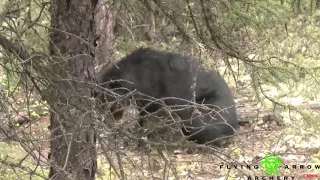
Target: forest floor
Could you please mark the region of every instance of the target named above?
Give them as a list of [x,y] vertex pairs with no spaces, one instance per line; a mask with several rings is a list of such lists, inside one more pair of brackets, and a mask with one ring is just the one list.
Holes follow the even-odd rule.
[[[288,125],[281,122],[281,118],[277,115],[273,114],[269,111],[262,112],[257,109],[255,104],[243,100],[237,102],[241,125],[237,137],[233,139],[231,144],[225,148],[215,149],[209,147],[199,150],[192,148],[194,152],[190,152],[190,148],[177,148],[169,150],[152,150],[147,153],[136,149],[112,149],[108,152],[99,151],[98,166],[97,179],[118,179],[122,172],[129,179],[185,179],[189,180],[232,179],[272,179],[300,179],[318,179],[320,175],[320,148],[319,133],[315,133],[308,129],[293,123]],[[29,148],[24,146],[25,151],[32,149],[39,150],[43,156],[41,158],[45,162],[50,150],[49,140],[49,133],[46,129],[49,124],[49,116],[44,116],[30,126],[19,127],[25,133],[36,139]],[[267,160],[265,156],[269,152],[276,152],[280,161],[285,168],[281,167],[269,170],[276,170],[279,174],[271,174],[267,175],[264,168],[260,166],[260,163]],[[38,167],[41,167],[48,170],[44,162]],[[39,164],[35,160],[33,164]],[[271,163],[269,167],[276,164]],[[17,158],[22,156],[14,156]]]

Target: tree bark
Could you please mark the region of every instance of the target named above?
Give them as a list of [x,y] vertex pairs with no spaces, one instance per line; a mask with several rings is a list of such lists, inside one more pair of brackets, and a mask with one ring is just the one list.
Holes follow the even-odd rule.
[[51,137],[51,166],[49,176],[52,179],[62,180],[66,179],[87,180],[94,179],[97,166],[96,153],[95,148],[94,121],[90,116],[87,109],[90,104],[90,89],[83,86],[80,82],[93,82],[94,78],[94,42],[95,34],[94,12],[97,2],[96,0],[51,0],[51,20],[50,41],[49,48],[53,63],[51,65],[53,74],[51,78],[53,80],[53,84],[50,89],[50,96],[48,102],[52,108],[50,123]]
[[98,0],[98,5],[96,6],[95,13],[96,35],[97,33],[96,48],[96,62],[98,66],[97,70],[98,70],[104,65],[109,63],[113,63],[114,49],[116,38],[115,34],[116,20],[116,12],[112,5],[111,5],[107,3],[102,0]]
[[155,19],[153,10],[151,6],[150,2],[147,1],[149,0],[144,0],[143,3],[146,8],[144,25],[143,30],[145,39],[149,41],[153,41],[154,40],[156,35],[155,34]]

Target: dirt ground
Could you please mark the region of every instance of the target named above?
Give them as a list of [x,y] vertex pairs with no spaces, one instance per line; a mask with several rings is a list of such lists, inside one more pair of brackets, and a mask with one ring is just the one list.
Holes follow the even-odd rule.
[[[238,131],[239,135],[233,139],[231,144],[225,148],[215,149],[208,147],[201,150],[193,149],[194,151],[190,153],[190,148],[177,148],[166,151],[165,149],[158,151],[153,149],[147,153],[141,150],[131,149],[112,149],[107,152],[100,150],[97,177],[99,179],[118,179],[117,176],[121,176],[121,172],[131,179],[185,179],[189,180],[230,179],[271,179],[272,176],[275,179],[319,179],[320,173],[320,155],[319,151],[320,147],[319,134],[313,132],[294,123],[288,124],[279,123],[276,116],[266,112],[258,115],[254,111],[247,107],[243,108],[238,108],[241,119],[241,126]],[[50,150],[49,141],[44,140],[48,137],[48,131],[44,131],[49,123],[49,117],[41,117],[40,120],[25,129],[25,133],[32,134],[33,138],[44,139],[35,145],[41,150],[43,157],[47,157]],[[261,167],[255,169],[255,165],[259,165],[263,160],[267,152],[276,152],[283,165],[287,165],[288,168],[278,168],[279,175],[266,175]],[[317,170],[315,164],[319,166]],[[117,173],[113,170],[116,169]]]

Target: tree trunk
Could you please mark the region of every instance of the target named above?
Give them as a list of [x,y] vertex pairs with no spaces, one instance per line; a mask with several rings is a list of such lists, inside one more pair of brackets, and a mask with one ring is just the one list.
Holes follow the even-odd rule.
[[97,45],[96,50],[96,62],[98,66],[97,70],[99,70],[102,66],[111,62],[113,62],[114,48],[116,39],[115,33],[116,21],[116,12],[112,5],[109,4],[102,0],[98,0],[98,4],[96,7],[95,18],[97,39],[96,41]]
[[149,0],[144,0],[143,3],[146,8],[144,26],[143,28],[144,36],[148,41],[153,41],[155,37],[155,20],[154,13],[151,6],[150,2],[147,1]]
[[80,82],[93,82],[94,78],[94,39],[95,33],[94,12],[97,2],[96,0],[51,0],[51,17],[50,44],[49,48],[53,63],[51,65],[53,73],[53,84],[50,90],[50,96],[48,102],[52,108],[50,123],[51,137],[52,135],[51,146],[51,166],[49,176],[52,179],[62,180],[66,179],[87,180],[94,179],[97,166],[96,153],[95,149],[94,122],[87,110],[90,104],[90,89],[83,86]]

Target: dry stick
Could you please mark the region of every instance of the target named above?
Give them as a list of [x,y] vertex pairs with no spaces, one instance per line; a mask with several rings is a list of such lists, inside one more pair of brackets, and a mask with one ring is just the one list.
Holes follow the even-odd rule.
[[166,179],[166,171],[167,165],[168,165],[166,161],[165,161],[163,175],[163,179]]
[[[31,172],[29,172],[30,170],[30,169],[26,167],[20,165],[20,163],[12,163],[8,162],[4,159],[0,159],[0,163],[7,166],[14,168],[16,167],[22,169],[22,170],[27,172],[29,173]],[[44,179],[48,179],[48,178],[38,173],[33,171],[32,174],[33,174],[40,177]]]
[[169,166],[174,175],[176,180],[179,180],[178,174],[177,173],[175,167],[174,168],[170,162],[171,161],[167,159],[164,155],[161,150],[157,149],[158,152],[163,159],[164,159],[165,163],[167,163]]
[[[116,155],[118,163],[120,170],[121,179],[124,180],[126,179],[122,163],[119,151],[116,151]],[[117,141],[114,143],[118,144]],[[117,144],[116,147],[118,146]]]
[[150,161],[153,159],[151,157],[150,159],[150,154],[148,153],[147,155],[149,168],[149,172],[150,172],[153,179],[154,179],[153,167],[151,166],[153,166]]
[[[16,132],[17,131],[13,131],[16,133],[9,138],[12,139],[14,141],[18,142],[27,154],[26,156],[30,156],[29,155],[36,161],[37,161],[37,165],[42,162],[42,163],[46,163],[47,162],[43,160],[47,160],[47,158],[43,156],[43,155],[40,151],[39,149],[39,155],[38,155],[34,152],[38,150],[32,149],[24,143],[26,142],[22,140],[18,135]],[[22,165],[20,164],[26,159],[24,158],[23,158],[18,165]],[[22,131],[23,135],[25,134]]]
[[[120,180],[121,178],[122,175],[119,174],[119,172],[117,172],[116,167],[114,165],[112,160],[108,155],[106,151],[106,148],[104,143],[101,139],[100,137],[99,140],[101,143],[101,147],[104,153],[104,154],[108,161],[110,165],[110,168],[112,168]],[[111,177],[111,172],[110,175]]]

